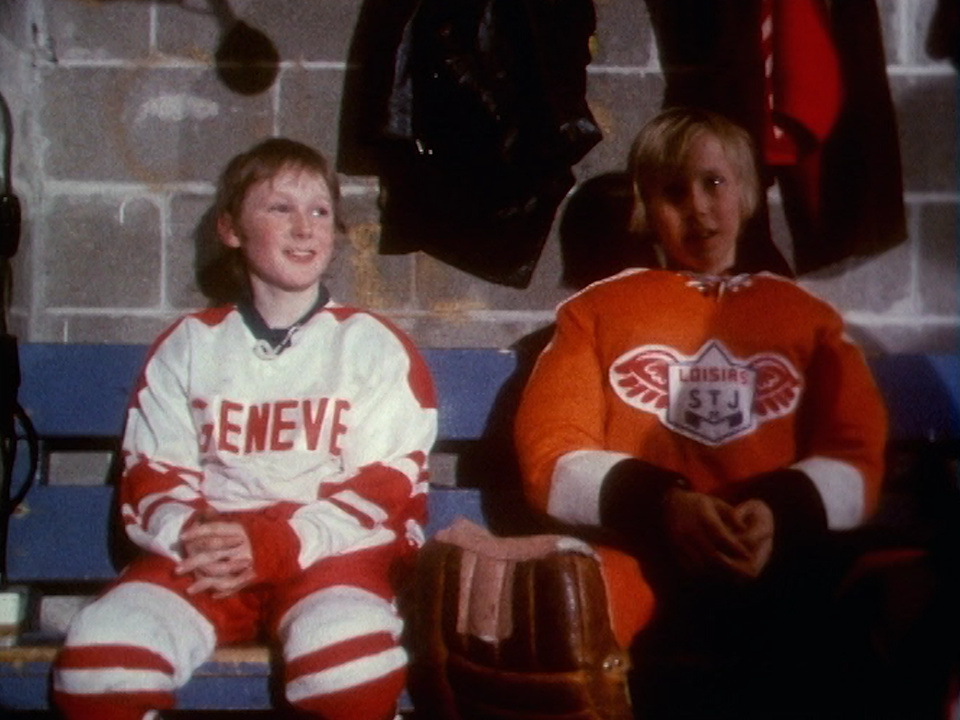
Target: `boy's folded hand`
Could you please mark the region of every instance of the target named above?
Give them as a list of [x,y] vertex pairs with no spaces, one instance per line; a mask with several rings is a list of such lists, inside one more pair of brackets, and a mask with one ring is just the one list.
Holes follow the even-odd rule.
[[666,520],[669,539],[684,569],[694,575],[732,574],[739,577],[754,578],[760,575],[770,558],[773,547],[774,519],[768,504],[758,500],[749,500],[734,506],[715,496],[684,490],[674,490],[666,498]]
[[762,501],[753,499],[745,501],[735,507],[734,512],[741,528],[738,535],[742,543],[749,550],[749,555],[746,559],[730,558],[730,565],[737,573],[753,578],[758,577],[766,566],[772,554],[774,533],[774,519],[772,511],[768,505]]
[[252,545],[245,529],[240,523],[220,520],[213,517],[205,517],[187,527],[181,534],[181,545],[185,559],[177,565],[176,572],[181,575],[193,574],[196,580],[186,591],[191,594],[212,590],[216,597],[226,597],[248,585],[255,579]]

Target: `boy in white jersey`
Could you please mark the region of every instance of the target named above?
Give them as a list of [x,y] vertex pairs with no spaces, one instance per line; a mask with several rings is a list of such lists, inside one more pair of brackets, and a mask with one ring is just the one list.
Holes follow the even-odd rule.
[[174,694],[220,644],[267,638],[281,647],[286,699],[301,712],[333,720],[394,718],[408,662],[399,640],[402,628],[395,601],[395,582],[423,541],[427,489],[426,460],[436,434],[436,400],[427,368],[410,341],[390,323],[365,311],[333,303],[321,281],[330,261],[341,221],[338,180],[325,159],[312,148],[291,140],[273,137],[231,160],[220,181],[216,210],[218,236],[227,250],[224,261],[241,271],[237,301],[181,318],[154,343],[130,404],[123,444],[124,469],[119,488],[126,533],[143,551],[105,594],[77,616],[54,668],[54,698],[70,718],[139,718],[174,705]]

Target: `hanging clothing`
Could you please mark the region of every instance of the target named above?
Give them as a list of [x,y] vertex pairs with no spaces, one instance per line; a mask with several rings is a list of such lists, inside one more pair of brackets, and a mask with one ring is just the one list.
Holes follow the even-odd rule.
[[595,28],[595,12],[591,0],[571,0],[560,4],[546,0],[475,0],[457,3],[419,0],[400,34],[389,95],[376,141],[381,188],[382,254],[397,254],[420,250],[485,280],[521,288],[528,285],[559,206],[575,182],[571,169],[602,137],[586,102],[586,67],[590,60],[588,41]]
[[[778,0],[772,3],[773,74],[768,73],[763,30],[765,0],[646,0],[654,27],[667,83],[664,106],[682,105],[699,106],[722,113],[748,129],[762,153],[768,184],[778,180],[793,243],[794,267],[798,275],[820,270],[845,259],[873,255],[895,246],[907,238],[898,132],[887,78],[880,21],[874,0],[850,0],[828,4],[820,0]],[[749,229],[740,251],[753,271],[765,268],[781,272],[773,255],[765,206]],[[787,132],[792,147],[771,147],[772,126]],[[774,108],[768,104],[772,83],[775,96]]]
[[949,59],[955,69],[960,68],[960,4],[955,0],[938,0],[936,8],[930,22],[925,43],[926,51],[931,58],[939,60]]

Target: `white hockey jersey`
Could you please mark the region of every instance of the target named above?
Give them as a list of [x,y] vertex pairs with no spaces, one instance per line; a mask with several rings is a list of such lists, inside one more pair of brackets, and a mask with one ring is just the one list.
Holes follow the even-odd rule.
[[427,458],[436,436],[437,402],[428,369],[411,342],[397,328],[369,312],[328,303],[291,332],[275,350],[258,339],[236,305],[198,312],[178,320],[152,347],[130,405],[123,443],[124,471],[121,481],[121,511],[129,537],[144,549],[179,560],[178,536],[195,512],[208,509],[249,518],[251,510],[283,524],[283,551],[302,569],[322,558],[395,543],[411,548],[421,545],[426,512]]

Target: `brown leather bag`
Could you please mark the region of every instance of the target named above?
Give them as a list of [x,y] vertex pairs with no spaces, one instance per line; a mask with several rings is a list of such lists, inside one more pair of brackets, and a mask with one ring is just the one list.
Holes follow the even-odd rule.
[[586,544],[573,538],[549,535],[498,539],[479,526],[462,519],[430,540],[420,553],[410,615],[412,662],[409,686],[418,717],[442,720],[547,720],[632,720],[626,680],[629,662],[627,653],[618,645],[611,630],[606,594],[598,561]]

